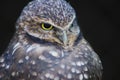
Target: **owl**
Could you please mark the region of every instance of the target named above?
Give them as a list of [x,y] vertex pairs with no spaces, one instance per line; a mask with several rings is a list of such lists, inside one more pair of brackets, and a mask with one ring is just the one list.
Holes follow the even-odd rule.
[[33,0],[24,8],[21,14],[16,23],[16,31],[6,50],[0,58],[0,80],[101,80],[102,76],[102,64],[98,56],[94,51],[89,44],[84,38],[77,23],[75,10],[71,7],[71,5],[64,0]]

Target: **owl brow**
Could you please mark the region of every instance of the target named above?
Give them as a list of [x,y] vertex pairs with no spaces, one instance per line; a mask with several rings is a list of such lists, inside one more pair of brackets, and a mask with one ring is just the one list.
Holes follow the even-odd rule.
[[54,26],[54,31],[60,31],[62,29],[55,27]]

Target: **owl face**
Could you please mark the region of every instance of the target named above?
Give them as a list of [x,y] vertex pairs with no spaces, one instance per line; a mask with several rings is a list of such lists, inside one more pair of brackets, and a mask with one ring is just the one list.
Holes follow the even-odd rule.
[[[30,35],[31,36],[38,38],[38,39],[54,43],[57,43],[58,45],[67,46],[72,46],[77,38],[80,32],[80,30],[76,20],[76,16],[74,10],[68,3],[63,0],[37,0],[37,1],[29,3],[27,7],[25,7],[22,13],[20,18],[19,18],[17,22],[19,27],[17,28],[22,28],[24,32]],[[37,4],[39,5],[34,5]]]

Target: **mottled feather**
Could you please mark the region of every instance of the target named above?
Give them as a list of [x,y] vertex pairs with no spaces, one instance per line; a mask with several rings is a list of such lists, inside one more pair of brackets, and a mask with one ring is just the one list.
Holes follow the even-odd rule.
[[[74,9],[64,0],[35,0],[31,2],[23,9],[23,10],[16,24],[16,31],[8,47],[4,53],[0,58],[0,80],[102,80],[102,64],[98,56],[94,51],[89,44],[84,38],[77,23],[76,16]],[[48,24],[53,26],[53,30],[46,30],[42,29],[41,24]]]

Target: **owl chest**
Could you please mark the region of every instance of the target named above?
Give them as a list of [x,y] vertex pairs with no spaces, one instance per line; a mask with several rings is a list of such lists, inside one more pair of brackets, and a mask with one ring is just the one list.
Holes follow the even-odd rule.
[[[86,57],[85,54],[78,48],[68,49],[67,50],[57,46],[53,46],[47,45],[48,46],[43,45],[45,46],[41,45],[34,45],[27,47],[25,51],[24,49],[24,53],[25,53],[22,58],[23,59],[23,63],[28,64],[28,66],[40,67],[42,67],[38,69],[44,70],[42,69],[50,68],[56,66],[60,66],[60,64],[65,64],[66,66],[68,65],[73,66],[75,65],[79,67],[88,63],[88,59],[86,54]],[[20,60],[18,60],[19,63],[21,59],[20,57]],[[19,59],[18,57],[17,59]]]
[[[36,80],[45,80],[54,79],[55,77],[61,79],[65,80],[74,79],[79,80],[79,78],[83,78],[84,75],[85,75],[86,80],[88,78],[88,74],[86,74],[81,75],[81,73],[83,73],[88,72],[89,68],[90,70],[90,65],[94,66],[95,65],[89,64],[91,65],[88,64],[90,59],[92,60],[93,59],[89,57],[85,51],[79,48],[75,47],[72,49],[67,49],[67,50],[57,46],[53,46],[49,45],[45,46],[46,45],[40,45],[36,44],[30,45],[24,47],[22,46],[18,46],[21,44],[16,44],[14,47],[14,49],[11,57],[12,57],[9,69],[8,68],[9,75],[16,79],[22,77],[20,78],[25,77],[23,78],[30,80],[33,76],[35,79]],[[93,72],[89,72],[91,74]],[[80,76],[77,76],[78,75]]]
[[17,47],[18,45],[17,43],[15,46],[16,48],[13,50],[14,54],[13,52],[14,57],[14,61],[19,62],[17,63],[22,63],[22,62],[26,64],[26,63],[30,65],[32,65],[32,64],[41,66],[41,64],[45,64],[43,65],[48,66],[57,65],[57,64],[65,62],[66,63],[70,63],[80,61],[83,63],[81,64],[86,63],[87,63],[87,60],[88,62],[90,58],[91,60],[91,56],[87,55],[91,52],[88,52],[84,50],[83,50],[79,47],[77,46],[69,49],[65,49],[61,47],[53,45],[49,45],[35,44],[25,46],[21,46]]
[[[85,57],[83,52],[78,48],[74,48],[74,50],[72,49],[66,50],[62,48],[58,47],[50,46],[38,46],[34,49],[32,49],[30,50],[31,45],[26,51],[27,51],[29,55],[25,56],[25,60],[24,58],[25,63],[23,63],[24,66],[22,67],[26,67],[27,71],[28,69],[30,73],[28,73],[32,76],[35,76],[40,75],[41,80],[47,80],[51,78],[52,79],[54,78],[51,76],[54,76],[61,79],[65,80],[68,79],[66,80],[72,79],[76,79],[76,80],[83,77],[85,75],[86,80],[88,78],[88,74],[86,74],[87,73],[89,68],[88,64],[88,60],[87,57]],[[85,73],[85,74],[81,75],[81,73]],[[25,69],[24,71],[26,71]],[[80,76],[77,76],[78,75]]]

